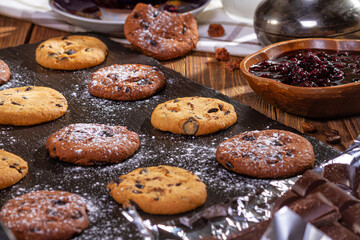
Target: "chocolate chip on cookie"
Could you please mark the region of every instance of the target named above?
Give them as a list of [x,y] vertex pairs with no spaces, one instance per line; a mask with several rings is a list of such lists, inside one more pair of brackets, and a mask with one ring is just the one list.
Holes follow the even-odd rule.
[[140,144],[138,135],[134,132],[127,130],[127,128],[122,126],[113,126],[101,124],[96,124],[76,123],[63,128],[49,136],[46,142],[46,148],[52,158],[58,158],[63,161],[79,165],[95,165],[117,163],[121,162],[134,154]]
[[124,206],[122,207],[127,207],[132,204],[136,205],[145,212],[152,214],[161,214],[163,215],[176,214],[189,211],[201,206],[205,202],[207,197],[206,186],[197,176],[185,169],[163,165],[143,168],[139,168],[127,174],[121,176],[117,179],[107,185],[107,187],[115,201]]
[[182,56],[189,52],[194,48],[195,48],[198,41],[197,23],[195,17],[189,13],[183,14],[177,13],[173,13],[166,11],[160,11],[149,4],[138,3],[126,20],[124,26],[124,32],[127,39],[133,45],[141,50],[144,54],[155,58],[159,60],[168,60]]
[[101,69],[92,74],[91,81],[88,86],[90,93],[95,96],[115,100],[121,100],[123,101],[143,99],[151,96],[164,87],[166,79],[162,72],[156,67],[137,64],[127,64],[121,65],[115,64]]
[[60,117],[66,113],[68,106],[67,101],[61,93],[51,88],[46,87],[28,86],[23,87],[11,88],[0,91],[0,124],[5,125],[26,126],[38,124],[54,120]]
[[182,98],[179,98],[159,104],[154,110],[151,117],[151,123],[156,128],[163,131],[167,131],[178,134],[191,135],[195,135],[195,136],[213,133],[222,130],[226,129],[233,125],[237,121],[237,116],[234,107],[230,104],[220,100],[212,98],[196,97],[186,97]]
[[261,131],[252,131],[242,133],[222,142],[217,149],[216,154],[216,158],[218,162],[228,169],[238,173],[247,175],[258,178],[274,178],[289,177],[303,172],[308,169],[313,167],[314,163],[314,155],[313,148],[310,142],[304,138],[292,132],[281,130],[265,130]]
[[6,83],[10,78],[11,73],[9,68],[7,64],[4,61],[0,60],[0,85]]
[[1,190],[13,185],[22,179],[27,174],[28,170],[28,163],[18,156],[8,152],[0,149],[0,190]]
[[105,59],[108,52],[107,46],[100,40],[94,37],[77,35],[70,35],[72,36],[58,37],[49,39],[43,42],[37,47],[36,52],[36,61],[41,65],[47,68],[53,69],[68,70],[74,70],[87,68],[95,66],[103,62]]
[[59,191],[35,191],[17,197],[10,200],[1,208],[0,215],[0,219],[6,227],[10,229],[17,239],[25,239],[29,240],[42,239],[49,239],[56,240],[71,239],[72,236],[79,234],[88,227],[89,223],[86,204],[79,196],[71,193]]

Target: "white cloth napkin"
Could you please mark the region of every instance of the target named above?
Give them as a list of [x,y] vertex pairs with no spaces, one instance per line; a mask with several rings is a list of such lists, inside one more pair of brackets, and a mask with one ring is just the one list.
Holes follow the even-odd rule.
[[[252,24],[248,22],[238,22],[233,20],[226,15],[222,7],[220,0],[212,0],[205,10],[197,16],[199,35],[200,38],[195,51],[214,52],[218,48],[225,47],[231,55],[238,56],[245,56],[255,52],[262,48],[256,37]],[[56,13],[52,11],[48,0],[0,0],[0,15],[2,15],[27,20],[39,25],[64,31],[71,32],[84,32],[88,30],[81,27],[72,25],[65,21]],[[221,37],[215,38],[209,37],[207,31],[210,23],[222,24],[225,30],[225,35]],[[121,39],[117,38],[116,41],[128,43],[126,39]]]

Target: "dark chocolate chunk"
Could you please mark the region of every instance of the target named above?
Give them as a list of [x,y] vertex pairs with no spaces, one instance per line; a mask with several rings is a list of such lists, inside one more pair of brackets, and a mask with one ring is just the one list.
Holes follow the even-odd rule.
[[25,90],[25,91],[29,91],[32,90],[32,87],[27,87]]
[[190,118],[190,119],[186,121],[183,125],[183,129],[185,133],[185,134],[192,135],[196,134],[196,133],[198,130],[199,126],[197,122],[192,118]]
[[65,36],[60,40],[67,40],[68,38],[69,37]]
[[70,42],[66,42],[67,47],[68,46],[73,44]]
[[231,162],[227,161],[225,161],[225,164],[227,168],[232,169],[234,168],[233,164]]
[[150,42],[151,45],[155,47],[157,46],[157,43],[153,38]]
[[85,51],[88,52],[93,51],[93,49],[91,48],[86,48]]
[[148,172],[149,171],[145,168],[143,168],[140,172],[140,174],[147,174]]
[[153,82],[150,80],[146,78],[145,79],[141,79],[137,81],[137,85],[151,85]]
[[134,190],[133,193],[136,194],[141,194],[143,192],[136,190]]
[[224,105],[220,104],[218,106],[221,112],[222,110],[223,112],[223,106]]
[[149,23],[145,21],[142,21],[140,24],[140,26],[144,28],[145,30],[148,29],[149,25]]
[[56,200],[52,200],[51,203],[55,206],[62,206],[68,204],[68,202],[66,202],[60,199]]
[[212,108],[207,111],[209,113],[214,113],[219,111],[219,109],[217,108]]
[[230,114],[230,110],[226,111],[224,114],[225,116],[229,114]]
[[139,18],[138,12],[135,11],[133,15],[134,18]]
[[175,186],[179,186],[183,183],[180,182],[178,183],[176,183]]
[[255,139],[255,137],[251,135],[250,136],[246,135],[243,137],[243,140],[248,141],[254,141]]
[[64,107],[60,104],[56,104],[55,106],[60,107]]
[[130,93],[131,91],[131,89],[126,87],[125,86],[125,91],[126,93]]
[[27,99],[29,99],[27,97],[23,96],[21,97],[26,100]]
[[101,137],[113,137],[114,135],[114,133],[110,130],[103,130],[99,132],[98,133],[97,135]]
[[12,100],[11,104],[20,106],[22,104],[20,104],[16,102],[13,102]]
[[44,45],[41,45],[40,48],[41,49],[45,47]]
[[277,163],[282,160],[282,155],[278,153],[274,155],[271,155],[267,156],[266,161],[266,163],[270,164],[274,164]]
[[159,200],[159,197],[155,197],[154,200],[157,201]]
[[62,60],[71,59],[69,57],[64,57],[59,60],[60,61],[64,61]]
[[58,56],[58,54],[54,53],[50,53],[48,54],[49,58],[51,56]]
[[346,228],[344,227],[340,224],[336,222],[323,226],[319,227],[320,230],[332,239],[341,240],[360,240],[360,237],[357,236]]
[[351,206],[340,214],[342,214],[342,224],[351,230],[355,233],[359,235],[360,235],[360,217],[359,219],[360,213],[360,203],[354,204],[356,205]]
[[68,55],[71,55],[76,53],[74,50],[70,49],[64,52],[64,53]]
[[187,30],[187,27],[184,27],[182,33],[185,34]]
[[140,183],[136,183],[135,186],[136,187],[140,189],[143,189],[144,187],[144,185]]

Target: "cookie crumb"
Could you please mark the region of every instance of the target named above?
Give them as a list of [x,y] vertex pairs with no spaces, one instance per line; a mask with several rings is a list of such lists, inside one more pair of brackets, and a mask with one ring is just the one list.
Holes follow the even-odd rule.
[[224,48],[219,48],[215,50],[215,57],[217,60],[224,61],[228,61],[230,59],[230,55],[228,51]]
[[240,64],[241,60],[240,59],[237,59],[233,60],[225,64],[225,68],[229,70],[230,71],[235,71],[236,69],[240,69]]
[[208,30],[208,35],[211,37],[220,37],[224,35],[225,31],[222,25],[220,24],[210,24]]

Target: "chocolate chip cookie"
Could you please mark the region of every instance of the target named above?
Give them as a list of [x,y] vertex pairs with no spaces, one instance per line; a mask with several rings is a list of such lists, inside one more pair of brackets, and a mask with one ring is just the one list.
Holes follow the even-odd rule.
[[127,130],[127,128],[122,126],[112,126],[103,124],[87,123],[78,123],[76,124],[72,124],[57,131],[49,136],[46,142],[46,148],[52,158],[58,158],[63,161],[79,165],[95,165],[117,163],[121,162],[135,153],[140,144],[138,135],[134,132]]
[[156,128],[163,131],[168,131],[176,134],[193,135],[197,136],[212,133],[229,128],[231,126],[237,121],[237,116],[234,107],[230,104],[218,99],[199,97],[186,97],[174,99],[160,104],[154,109],[151,118],[151,123]]
[[133,45],[141,50],[144,54],[160,60],[168,60],[182,56],[186,54],[196,47],[198,40],[197,22],[194,16],[189,13],[183,14],[177,13],[173,13],[166,11],[161,11],[148,4],[139,3],[136,6],[127,18],[124,25],[124,32],[127,39]]
[[61,93],[51,88],[36,86],[26,86],[24,87],[20,87],[7,89],[0,91],[0,124],[5,125],[26,126],[38,124],[54,120],[60,117],[66,113],[68,106],[67,100],[65,98]]
[[151,96],[164,87],[166,79],[162,72],[156,67],[137,64],[127,64],[121,65],[115,64],[101,69],[92,74],[91,81],[88,85],[90,93],[95,96],[115,100],[121,100],[123,101],[143,99]]
[[73,236],[79,234],[88,227],[89,223],[87,212],[87,207],[84,201],[77,195],[71,193],[59,191],[35,191],[17,197],[10,200],[1,208],[0,215],[0,219],[12,232],[17,239],[35,240],[42,239],[60,240],[69,239]]
[[108,52],[107,46],[100,40],[94,37],[77,35],[70,35],[72,36],[57,37],[49,39],[43,42],[37,47],[36,52],[36,59],[37,63],[44,67],[52,69],[67,70],[74,70],[87,68],[95,66],[101,63],[105,60]]
[[11,73],[9,68],[7,64],[4,61],[0,60],[0,85],[6,83],[10,78]]
[[127,207],[131,204],[136,204],[142,211],[152,214],[161,214],[163,215],[176,214],[192,210],[202,205],[206,200],[207,196],[206,185],[194,174],[186,170],[181,168],[163,165],[143,168],[139,168],[125,175],[120,176],[119,178],[107,185],[107,187],[115,201],[124,206],[122,207]]
[[28,170],[28,165],[26,161],[25,161],[20,157],[16,155],[6,151],[0,149],[0,190],[1,190],[13,185],[19,181],[27,174]]
[[218,147],[216,153],[216,160],[227,169],[238,173],[247,175],[258,178],[276,178],[289,177],[303,172],[308,169],[313,167],[314,163],[314,155],[313,148],[310,142],[304,138],[292,132],[281,130],[265,130],[261,131],[251,131],[242,133],[222,142]]

